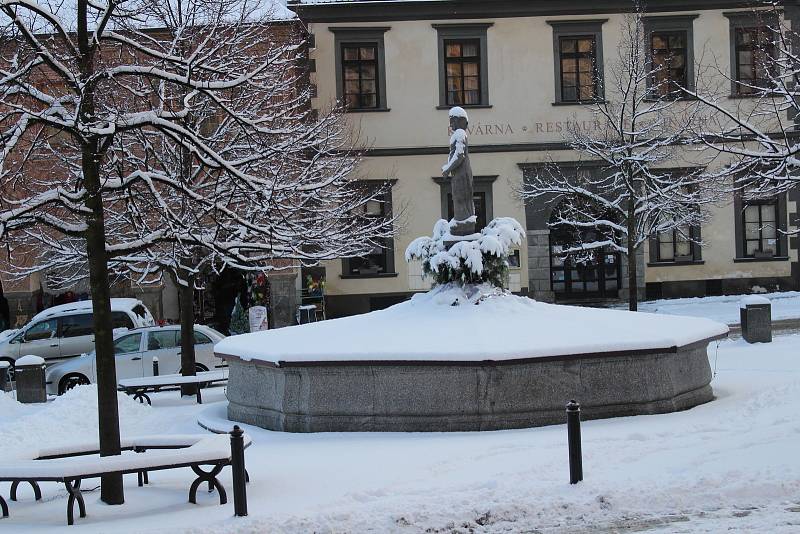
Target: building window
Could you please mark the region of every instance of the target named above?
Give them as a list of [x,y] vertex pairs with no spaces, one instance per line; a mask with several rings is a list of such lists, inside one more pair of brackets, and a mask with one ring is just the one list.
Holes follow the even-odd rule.
[[440,91],[440,108],[447,108],[455,106],[489,106],[488,86],[487,29],[491,26],[490,22],[479,24],[434,24],[433,27],[437,30],[438,44]]
[[565,21],[547,21],[553,28],[554,44],[555,84],[555,102],[567,104],[572,103],[592,102],[602,98],[603,94],[602,83],[603,74],[602,63],[602,26],[608,19],[595,19],[593,20]]
[[748,198],[748,194],[746,192],[734,194],[734,208],[735,216],[734,220],[736,240],[736,261],[787,260],[788,249],[787,228],[787,195],[783,194],[770,198]]
[[367,109],[377,109],[379,105],[378,82],[378,47],[374,44],[341,44],[343,80],[344,85],[342,90],[346,109],[350,110]]
[[469,40],[445,40],[444,45],[445,53],[446,101],[448,106],[480,105],[481,101],[480,54],[480,41],[475,39]]
[[737,28],[735,32],[736,81],[738,94],[751,94],[759,91],[759,89],[768,87],[774,70],[771,59],[774,55],[774,44],[772,40],[772,33],[766,28]]
[[693,254],[692,232],[690,227],[687,226],[662,232],[657,235],[657,261],[662,262],[672,262],[691,261],[694,259]]
[[596,76],[596,47],[593,35],[582,37],[564,37],[560,39],[561,96],[561,102],[579,102],[596,100],[597,95]]
[[777,199],[745,203],[742,211],[743,227],[743,245],[744,257],[752,257],[759,258],[781,256],[780,244],[778,237],[779,206]]
[[693,21],[697,15],[687,15],[670,17],[647,17],[643,19],[647,45],[648,63],[651,74],[648,80],[648,84],[653,98],[668,97],[681,97],[684,89],[694,90],[693,43]]
[[[488,176],[473,176],[473,199],[475,208],[476,222],[475,231],[479,233],[493,218],[493,184],[499,176],[492,175]],[[440,186],[441,200],[441,217],[450,220],[454,218],[454,212],[451,190],[451,183],[449,179],[439,176],[432,179]]]
[[[343,259],[342,276],[346,278],[366,277],[396,276],[394,260],[394,240],[390,238],[378,239],[374,248],[368,253],[360,257]],[[360,208],[361,216],[368,218],[382,218],[391,217],[392,211],[391,189],[388,189],[382,197],[378,197],[369,201]],[[366,188],[383,186],[384,182],[376,183],[360,182]]]
[[732,94],[743,96],[761,93],[762,89],[770,87],[770,81],[776,73],[776,48],[775,41],[779,36],[775,34],[775,30],[778,26],[778,20],[776,14],[769,12],[756,14],[751,11],[725,13],[730,22],[731,65]]
[[650,33],[652,75],[651,86],[657,96],[680,95],[681,89],[687,86],[687,34],[683,31],[663,31]]
[[337,97],[348,112],[387,111],[385,54],[384,47],[384,33],[390,29],[386,27],[357,28],[347,27],[332,27],[328,29],[335,34]]

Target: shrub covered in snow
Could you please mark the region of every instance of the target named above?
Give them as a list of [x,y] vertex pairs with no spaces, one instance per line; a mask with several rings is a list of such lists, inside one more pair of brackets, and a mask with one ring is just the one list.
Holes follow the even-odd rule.
[[488,283],[501,288],[508,268],[508,256],[512,248],[521,245],[525,234],[523,228],[514,218],[501,217],[493,220],[478,234],[467,236],[453,236],[450,231],[452,222],[441,219],[435,224],[432,237],[423,236],[416,239],[407,248],[405,256],[407,261],[422,260],[425,275],[433,278],[437,285],[455,283],[463,285]]

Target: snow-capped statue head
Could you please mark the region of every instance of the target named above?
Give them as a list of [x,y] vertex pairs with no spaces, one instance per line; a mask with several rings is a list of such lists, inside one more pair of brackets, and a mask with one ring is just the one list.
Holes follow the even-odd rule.
[[467,112],[462,108],[457,106],[450,109],[449,114],[450,127],[454,132],[460,129],[465,130],[468,125],[468,117]]

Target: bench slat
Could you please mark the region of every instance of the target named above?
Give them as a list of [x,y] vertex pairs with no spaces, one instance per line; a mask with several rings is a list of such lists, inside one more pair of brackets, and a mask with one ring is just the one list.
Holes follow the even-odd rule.
[[196,384],[208,382],[224,381],[228,379],[228,369],[199,372],[194,376],[185,376],[177,374],[125,379],[118,381],[119,386],[126,389],[130,388],[171,386],[175,386],[183,384]]

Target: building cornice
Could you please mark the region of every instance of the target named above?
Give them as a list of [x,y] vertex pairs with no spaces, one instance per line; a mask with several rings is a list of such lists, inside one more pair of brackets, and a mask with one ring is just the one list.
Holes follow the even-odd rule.
[[[328,2],[316,4],[304,4],[297,0],[289,0],[288,4],[304,21],[329,23],[348,22],[372,22],[387,21],[472,19],[567,15],[574,16],[632,12],[636,4],[630,0],[571,0],[567,2],[555,2],[551,0],[468,0],[423,0],[406,2],[394,0],[352,0],[344,2]],[[653,13],[723,9],[753,8],[753,0],[660,0],[652,8]]]

